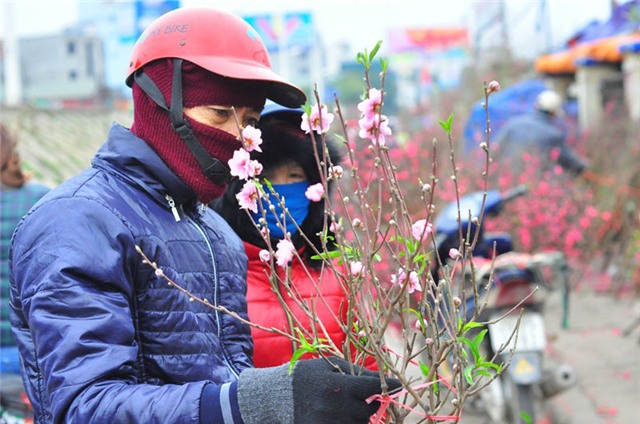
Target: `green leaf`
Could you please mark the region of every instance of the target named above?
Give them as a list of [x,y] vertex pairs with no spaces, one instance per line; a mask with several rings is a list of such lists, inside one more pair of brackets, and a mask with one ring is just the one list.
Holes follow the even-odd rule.
[[463,325],[462,330],[463,333],[465,333],[469,330],[474,328],[481,327],[484,325],[474,321],[472,321]]
[[432,386],[434,395],[438,395],[440,391],[439,386],[437,373],[434,373]]
[[528,413],[524,412],[520,412],[520,416],[522,420],[523,420],[528,424],[532,424],[532,420]]
[[317,255],[314,255],[309,258],[313,259],[323,259],[336,258],[340,256],[340,252],[335,250],[333,251],[323,252]]
[[379,40],[374,47],[369,55],[369,59],[370,63],[372,61],[379,50],[382,43],[382,40]]
[[422,332],[423,331],[425,330],[426,326],[423,315],[418,311],[416,309],[410,308],[406,308],[401,311],[406,312],[408,312],[414,315],[417,319],[420,324]]
[[451,135],[452,124],[453,118],[453,114],[450,114],[447,120],[448,121],[439,121],[439,123],[448,135]]
[[472,375],[474,367],[472,366],[467,366],[464,370],[464,372],[463,373],[465,378],[469,385],[473,385],[474,383],[473,379],[473,375]]
[[292,372],[295,365],[300,358],[300,357],[306,353],[306,350],[302,348],[295,350],[289,362],[288,372],[290,376]]
[[487,332],[487,329],[485,329],[481,331],[480,332],[474,339],[473,341],[473,345],[477,351],[478,350],[479,350],[480,345],[482,342]]
[[388,66],[389,63],[387,59],[380,58],[381,69],[383,73],[385,73],[387,72]]
[[[477,365],[477,363],[480,357],[479,352],[477,348],[470,339],[466,338],[463,338],[462,341],[464,343],[468,346],[471,351],[472,355],[473,355],[474,361]],[[463,354],[466,350],[462,350]]]
[[419,364],[420,370],[424,377],[427,377],[429,373],[430,369],[427,365],[420,361]]
[[488,362],[484,362],[483,365],[484,367],[489,368],[495,369],[497,373],[500,373],[502,371],[503,365],[501,364],[499,365],[492,362],[486,361]]
[[481,368],[477,369],[475,374],[485,376],[490,378],[494,375],[489,372]]
[[267,186],[267,193],[271,193],[274,191],[272,183],[267,179],[265,177],[263,180],[263,184]]

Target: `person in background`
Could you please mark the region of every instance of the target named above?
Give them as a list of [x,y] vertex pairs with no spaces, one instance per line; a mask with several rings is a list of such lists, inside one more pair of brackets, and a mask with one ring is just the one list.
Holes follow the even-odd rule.
[[534,105],[534,110],[529,114],[519,115],[510,119],[496,136],[497,150],[496,159],[501,160],[517,161],[522,160],[523,153],[538,156],[542,169],[548,169],[554,158],[563,169],[575,175],[581,175],[587,167],[587,162],[573,151],[566,143],[566,131],[562,127],[558,119],[562,114],[562,98],[556,91],[546,90],[537,95]]
[[19,221],[30,209],[34,204],[50,190],[47,186],[34,182],[29,182],[32,176],[23,169],[21,161],[17,148],[17,141],[5,125],[0,124],[0,374],[13,373],[19,373],[19,362],[18,351],[12,335],[9,314],[10,283],[9,278],[9,248],[12,235]]
[[[22,374],[38,423],[366,423],[380,403],[364,401],[382,390],[381,374],[356,368],[353,376],[347,362],[333,358],[299,361],[290,373],[287,366],[258,369],[252,367],[253,345],[249,325],[210,306],[223,307],[247,320],[246,289],[247,259],[240,239],[219,215],[205,205],[223,194],[231,173],[227,162],[242,145],[239,138],[242,127],[257,125],[266,97],[285,106],[298,107],[306,101],[304,93],[272,71],[266,48],[253,28],[236,15],[203,6],[173,10],[155,20],[142,34],[133,49],[126,84],[132,88],[134,120],[130,129],[114,124],[88,170],[56,187],[17,227],[11,247],[11,325],[21,356]],[[191,297],[167,283],[166,277],[190,293]],[[388,379],[389,388],[400,387],[399,380]]]
[[[267,328],[276,328],[295,335],[294,328],[303,328],[322,339],[329,337],[340,350],[347,339],[342,326],[347,320],[348,296],[336,274],[319,260],[310,258],[323,250],[320,235],[325,227],[325,203],[324,196],[318,201],[312,201],[305,195],[309,187],[322,181],[320,169],[316,160],[312,137],[299,128],[305,111],[269,104],[261,114],[260,127],[262,140],[261,151],[253,150],[250,157],[263,165],[262,178],[267,179],[279,197],[284,197],[289,215],[285,216],[286,230],[281,226],[283,210],[277,198],[264,183],[264,192],[269,193],[269,200],[262,199],[270,241],[269,246],[259,230],[262,211],[248,212],[240,209],[236,196],[242,189],[244,181],[236,180],[230,183],[224,195],[209,205],[222,216],[243,241],[248,258],[248,313],[251,321]],[[256,367],[276,366],[288,362],[298,347],[286,336],[252,327],[254,343],[254,363]],[[301,258],[294,257],[289,269],[289,281],[297,295],[291,296],[282,282],[286,279],[284,270],[276,266],[278,284],[272,287],[270,265],[261,259],[260,251],[274,249],[287,232]],[[329,164],[340,165],[342,154],[333,139],[325,137],[329,162],[325,162],[324,171],[326,175]],[[312,323],[294,297],[305,303],[315,314],[317,321]],[[318,157],[322,158],[322,141],[319,136],[314,139]],[[294,316],[288,316],[281,302],[285,303]],[[330,196],[335,181],[330,178],[328,186]],[[329,242],[326,248],[331,249],[333,243]],[[317,323],[321,322],[327,334]],[[370,360],[366,367],[373,367]],[[333,233],[327,229],[329,237]],[[275,208],[272,212],[269,205]]]

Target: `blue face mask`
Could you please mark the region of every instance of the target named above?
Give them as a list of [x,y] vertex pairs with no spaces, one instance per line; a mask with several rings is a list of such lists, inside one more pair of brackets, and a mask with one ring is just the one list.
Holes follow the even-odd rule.
[[[285,206],[290,213],[284,216],[287,232],[293,235],[298,231],[293,221],[294,220],[300,227],[307,216],[310,202],[304,194],[309,186],[309,181],[302,181],[302,182],[286,184],[272,184],[273,189],[280,197],[285,199]],[[275,197],[266,186],[264,191],[268,194],[270,203],[276,208],[273,213],[269,209],[269,202],[265,199],[261,199],[266,215],[267,226],[269,229],[272,237],[281,239],[284,238],[284,233],[277,223],[283,221],[281,216],[283,211],[276,197]],[[262,216],[260,208],[257,213],[252,213],[253,220],[257,223]]]

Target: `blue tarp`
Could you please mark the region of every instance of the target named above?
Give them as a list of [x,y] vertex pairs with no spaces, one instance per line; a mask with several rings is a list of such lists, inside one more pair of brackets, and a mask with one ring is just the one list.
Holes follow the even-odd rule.
[[587,42],[622,34],[627,34],[638,30],[640,7],[640,0],[633,0],[616,7],[613,11],[610,18],[604,22],[595,21],[591,23],[571,37],[567,44],[567,48],[579,43]]
[[[502,127],[509,118],[521,114],[531,112],[537,95],[548,88],[542,79],[533,79],[524,81],[503,89],[491,95],[489,99],[489,111],[492,139],[497,135]],[[467,153],[477,149],[479,144],[485,140],[486,128],[486,120],[485,111],[482,105],[483,101],[479,101],[473,106],[466,124],[464,134],[464,152]]]

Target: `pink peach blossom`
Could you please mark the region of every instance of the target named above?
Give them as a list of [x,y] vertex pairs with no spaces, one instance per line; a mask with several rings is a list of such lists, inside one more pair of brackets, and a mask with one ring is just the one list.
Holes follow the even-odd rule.
[[305,194],[306,198],[313,202],[319,202],[322,198],[324,194],[324,188],[322,184],[323,183],[316,183],[316,184],[309,186],[305,192]]
[[395,286],[402,286],[404,282],[406,279],[406,275],[405,271],[401,268],[400,268],[397,273],[391,275],[391,284]]
[[236,176],[243,181],[256,176],[262,172],[263,168],[262,164],[255,160],[251,160],[250,157],[249,152],[243,149],[237,149],[234,153],[232,158],[228,162],[231,175]]
[[364,266],[361,261],[351,261],[350,264],[350,268],[351,274],[355,277],[356,277],[360,276],[363,270]]
[[[419,281],[418,275],[416,271],[411,271],[409,274],[409,284],[407,289],[410,294],[416,291],[423,291]],[[403,287],[407,280],[407,276],[405,271],[401,267],[396,274],[392,274],[391,279],[392,285],[396,286]]]
[[254,126],[247,126],[242,130],[243,145],[244,149],[249,152],[254,151],[262,152],[260,146],[262,143],[261,130],[253,127]]
[[415,271],[411,271],[409,275],[409,282],[408,291],[410,294],[415,292],[416,291],[422,291],[422,288],[419,281],[417,272]]
[[334,233],[335,233],[339,232],[340,228],[340,226],[337,222],[333,221],[329,226],[329,230]]
[[359,136],[364,139],[370,139],[374,145],[384,146],[386,143],[385,136],[390,136],[392,132],[388,125],[388,118],[384,115],[374,115],[371,119],[364,117],[358,121],[360,129]]
[[310,115],[304,114],[302,115],[301,129],[307,133],[314,131],[319,134],[322,134],[328,132],[330,126],[334,119],[334,115],[328,112],[326,105],[320,105],[317,104],[312,107]]
[[423,242],[427,240],[433,229],[432,224],[427,222],[426,219],[420,219],[413,224],[411,229],[412,235],[415,239]]
[[293,258],[294,253],[295,249],[294,245],[289,240],[283,239],[278,242],[276,251],[275,256],[277,260],[276,262],[278,266],[282,267],[286,267]]
[[260,197],[260,194],[254,182],[252,181],[247,181],[243,186],[240,192],[236,196],[241,210],[242,209],[248,209],[255,213],[258,211],[257,205],[257,201]]
[[379,114],[382,106],[382,91],[374,88],[369,89],[369,97],[358,104],[357,107],[362,113],[362,116],[370,120],[377,114]]

